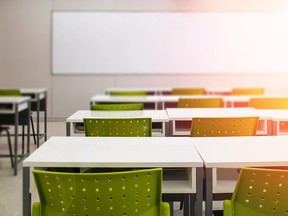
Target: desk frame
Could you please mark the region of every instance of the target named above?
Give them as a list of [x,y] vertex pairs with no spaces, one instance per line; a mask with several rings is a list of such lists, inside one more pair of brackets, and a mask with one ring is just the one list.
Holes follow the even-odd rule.
[[[20,89],[21,95],[31,97],[31,111],[36,111],[36,142],[37,148],[38,148],[40,144],[40,140],[44,137],[45,142],[47,139],[47,90],[45,89]],[[40,112],[43,111],[44,113],[44,131],[41,135],[40,132]]]
[[[29,155],[30,151],[30,118],[31,102],[29,98],[27,97],[10,97],[6,96],[1,98],[8,99],[13,98],[16,100],[8,100],[5,103],[3,99],[3,103],[12,105],[12,109],[6,110],[2,110],[2,112],[0,108],[0,114],[4,116],[4,117],[8,115],[13,115],[13,121],[11,121],[10,116],[6,117],[7,120],[4,120],[4,126],[5,124],[9,125],[13,125],[14,127],[14,173],[15,177],[17,175],[18,167],[18,163],[22,161],[25,157]],[[27,113],[23,113],[27,116],[25,121],[23,118],[22,128],[26,122],[27,128],[27,152],[26,154],[18,155],[18,134],[19,136],[18,130],[20,119],[20,114],[21,112],[25,112]],[[23,140],[23,146],[24,144],[24,138]],[[1,155],[5,157],[7,156],[5,155]],[[20,157],[20,159],[17,158]],[[23,100],[20,99],[22,98]]]
[[[91,137],[52,137],[38,149],[29,156],[23,163],[23,216],[29,216],[31,212],[30,176],[30,168],[39,167],[37,168],[54,167],[108,167],[112,168],[129,167],[148,168],[146,167],[181,168],[185,168],[188,172],[188,179],[178,182],[175,180],[163,181],[163,198],[169,200],[173,200],[177,194],[183,194],[185,198],[185,204],[184,209],[185,215],[193,215],[202,216],[203,184],[203,163],[201,159],[189,138],[180,138],[170,137],[169,139],[163,137],[125,138],[119,138],[111,137],[107,138]],[[72,158],[76,158],[74,154],[79,154],[79,150],[78,145],[88,145],[87,149],[81,149],[83,155],[87,152],[98,152],[98,148],[103,150],[103,145],[110,145],[106,148],[112,149],[115,144],[119,145],[119,142],[125,145],[121,147],[121,151],[127,152],[127,148],[130,149],[134,142],[137,142],[136,147],[132,147],[132,151],[139,151],[139,146],[141,154],[137,154],[138,162],[133,160],[133,152],[126,153],[126,156],[132,155],[130,159],[116,159],[112,156],[113,160],[106,161],[107,157],[102,157],[106,159],[99,159],[93,162],[90,157],[88,159],[81,162],[82,159],[72,162]],[[60,160],[53,152],[55,147],[60,148],[59,153],[68,146],[75,150],[70,150],[71,155],[65,156],[69,158],[64,160],[61,153],[58,154]],[[179,148],[186,146],[190,151],[183,149],[181,154],[185,155],[185,158],[176,156],[174,153]],[[158,151],[162,151],[162,147],[169,151],[169,155],[167,155],[160,161]],[[149,145],[157,146],[155,154],[149,155],[150,160],[146,160],[146,153],[151,152]],[[169,161],[167,158],[171,158],[172,152],[175,158]],[[130,143],[124,144],[131,139]],[[193,154],[195,158],[190,159]],[[49,157],[52,157],[49,163]],[[97,145],[94,149],[93,145]],[[103,153],[98,154],[103,156]],[[138,158],[140,156],[140,161]]]

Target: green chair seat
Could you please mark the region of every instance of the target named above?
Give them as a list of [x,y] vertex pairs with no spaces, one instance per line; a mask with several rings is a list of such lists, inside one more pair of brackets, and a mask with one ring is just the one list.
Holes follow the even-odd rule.
[[169,204],[162,202],[162,168],[155,168],[153,169],[135,170],[131,171],[119,172],[89,173],[71,173],[53,172],[37,170],[33,170],[34,177],[38,192],[40,201],[33,204],[32,216],[91,216],[100,215],[107,216],[113,215],[118,216],[122,215],[145,216],[170,216]]
[[127,137],[125,136],[132,137],[150,137],[152,134],[152,122],[151,118],[99,118],[84,118],[83,121],[84,121],[85,135],[86,136],[118,136]]
[[288,197],[288,170],[269,169],[257,168],[242,168],[240,172],[234,192],[231,200],[224,200],[224,216],[283,216],[288,215],[288,207],[287,203]]
[[142,110],[144,109],[144,105],[141,103],[126,103],[124,104],[94,104],[90,106],[90,110],[100,110],[113,111],[130,110]]

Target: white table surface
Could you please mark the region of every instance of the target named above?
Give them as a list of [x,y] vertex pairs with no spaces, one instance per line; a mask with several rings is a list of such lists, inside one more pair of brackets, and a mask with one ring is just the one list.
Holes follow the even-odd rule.
[[185,137],[99,137],[52,137],[31,154],[28,158],[23,161],[23,166],[40,167],[191,167],[203,167],[203,161],[192,144],[190,139]]
[[288,166],[288,136],[252,136],[250,137],[213,137],[213,139],[201,137],[197,138],[193,138],[193,143],[201,156],[203,160],[206,167],[211,168],[215,167],[218,168],[238,168],[246,166]]
[[74,113],[66,119],[66,122],[83,122],[83,118],[128,118],[132,117],[139,118],[144,118],[149,117],[151,118],[153,122],[169,122],[169,121],[166,110],[149,110],[129,111],[107,111],[79,110]]
[[155,95],[139,96],[114,96],[98,94],[94,96],[89,100],[93,103],[100,102],[159,102],[159,96]]
[[202,137],[197,138],[193,138],[193,143],[204,162],[205,170],[205,187],[204,191],[206,191],[205,214],[207,216],[212,216],[212,211],[213,193],[232,193],[235,187],[237,180],[224,180],[220,179],[214,174],[216,169],[223,168],[259,167],[284,166],[288,166],[288,158],[287,154],[288,150],[288,136],[253,136],[249,137],[210,137],[206,138]]
[[286,120],[287,122],[288,118],[288,110],[284,109],[257,109],[256,111],[259,115],[260,116],[263,118],[269,118],[276,121]]
[[194,117],[244,117],[255,116],[259,116],[256,109],[252,108],[168,108],[166,109],[168,117],[171,120],[190,120]]

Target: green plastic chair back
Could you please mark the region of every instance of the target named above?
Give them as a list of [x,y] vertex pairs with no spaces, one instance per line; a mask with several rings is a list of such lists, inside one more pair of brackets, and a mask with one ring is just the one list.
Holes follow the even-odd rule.
[[148,169],[120,172],[84,173],[76,173],[54,172],[36,170],[32,170],[40,199],[40,201],[33,204],[33,216],[92,216],[99,215],[108,216],[112,215],[119,216],[117,215],[150,216],[169,215],[169,204],[162,205],[162,168],[155,168],[153,169]]
[[109,94],[112,96],[146,96],[147,94],[147,92],[145,91],[111,91]]
[[231,117],[227,118],[192,118],[192,124],[190,134],[191,137],[204,137],[225,136],[254,136],[256,133],[258,125],[259,117],[235,117],[229,118]]
[[224,216],[283,216],[288,215],[288,207],[287,203],[288,199],[288,170],[267,169],[257,168],[242,168],[240,172],[234,192],[231,200],[224,200]]
[[90,106],[90,109],[93,110],[104,110],[111,111],[128,110],[142,110],[144,109],[144,105],[140,103],[129,103],[125,104],[94,104]]
[[152,123],[151,118],[100,118],[102,119],[96,118],[84,118],[85,137],[86,136],[109,136],[132,137],[150,137],[152,134]]
[[251,98],[248,105],[249,107],[253,107],[256,109],[288,109],[288,97],[280,97],[262,98],[258,97],[260,98]]
[[205,95],[205,92],[206,94],[205,88],[173,88],[172,91],[172,95]]
[[222,107],[222,98],[179,98],[178,103],[178,108],[217,108]]
[[264,88],[233,88],[231,94],[234,95],[263,95],[264,93]]
[[19,89],[0,89],[0,96],[21,96],[21,93]]

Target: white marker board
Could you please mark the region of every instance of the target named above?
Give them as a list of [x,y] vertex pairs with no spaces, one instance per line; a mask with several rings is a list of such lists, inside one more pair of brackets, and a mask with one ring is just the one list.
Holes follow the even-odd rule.
[[53,12],[52,17],[52,74],[145,74],[210,73],[288,73],[288,13],[193,13],[159,12],[84,12]]

